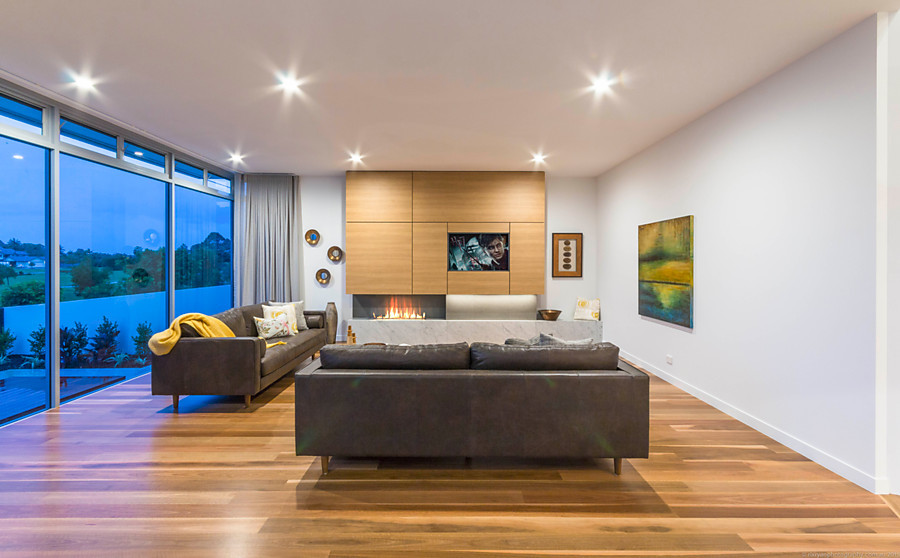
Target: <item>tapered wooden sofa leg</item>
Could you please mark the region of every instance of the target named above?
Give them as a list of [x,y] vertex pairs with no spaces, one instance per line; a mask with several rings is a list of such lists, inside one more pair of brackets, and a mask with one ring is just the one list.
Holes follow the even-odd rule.
[[251,403],[251,395],[247,394],[248,395],[244,395],[244,404],[245,408],[249,408]]
[[614,471],[616,475],[621,475],[622,467],[622,458],[614,458]]
[[179,410],[179,395],[175,394],[177,395],[172,395],[172,400],[173,412],[178,414]]
[[329,456],[320,456],[322,472],[323,475],[327,475],[329,471]]

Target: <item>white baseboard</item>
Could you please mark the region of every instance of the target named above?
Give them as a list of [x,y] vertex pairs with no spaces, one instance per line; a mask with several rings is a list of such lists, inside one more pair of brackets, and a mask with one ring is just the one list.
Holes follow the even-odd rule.
[[835,473],[871,492],[882,494],[889,493],[889,483],[887,478],[873,476],[794,436],[698,388],[654,366],[631,354],[621,351],[620,356],[635,365],[645,369],[662,379],[681,389],[734,418],[766,435]]

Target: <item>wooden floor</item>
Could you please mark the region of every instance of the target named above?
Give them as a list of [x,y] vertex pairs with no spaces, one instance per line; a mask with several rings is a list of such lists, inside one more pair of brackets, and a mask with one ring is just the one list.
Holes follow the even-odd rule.
[[180,415],[173,415],[170,397],[151,397],[148,375],[0,429],[0,555],[167,556],[458,557],[465,553],[512,558],[558,556],[798,556],[817,551],[823,556],[900,556],[900,520],[881,497],[869,493],[657,378],[651,382],[651,454],[648,460],[625,460],[621,478],[612,473],[612,460],[582,461],[424,460],[379,462],[335,459],[331,474],[321,479],[318,460],[294,456],[292,379],[274,385],[244,410],[241,398],[189,397],[182,399]]

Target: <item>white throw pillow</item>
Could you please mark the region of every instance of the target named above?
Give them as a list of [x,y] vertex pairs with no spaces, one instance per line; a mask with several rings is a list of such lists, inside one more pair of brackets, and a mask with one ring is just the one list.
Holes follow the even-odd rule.
[[288,321],[285,314],[281,314],[272,318],[264,318],[254,317],[254,320],[259,338],[268,339],[288,336],[292,335]]
[[295,334],[298,330],[297,320],[294,306],[290,304],[286,304],[284,305],[274,305],[270,306],[264,305],[262,306],[263,314],[263,318],[270,319],[282,316],[286,318],[289,328],[290,334]]
[[600,320],[600,299],[587,299],[577,298],[576,307],[574,313],[573,319],[578,320]]
[[309,329],[304,313],[304,302],[303,300],[295,302],[270,302],[270,304],[274,306],[287,305],[293,305],[296,319],[296,332]]

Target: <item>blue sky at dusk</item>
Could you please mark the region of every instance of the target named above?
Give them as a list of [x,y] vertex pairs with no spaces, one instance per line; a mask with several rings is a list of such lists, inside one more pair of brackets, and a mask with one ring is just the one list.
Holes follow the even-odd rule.
[[[60,155],[60,244],[67,251],[80,248],[109,253],[131,253],[136,246],[154,250],[165,245],[165,183],[146,177],[84,160],[65,154]],[[24,242],[44,243],[44,194],[46,182],[46,150],[7,138],[0,139],[0,240],[6,241],[14,237]],[[226,238],[231,238],[231,214],[229,201],[186,189],[177,187],[175,196],[176,212],[176,247],[183,243],[189,246],[201,242],[211,231],[216,231]]]
[[44,192],[46,181],[46,149],[0,137],[0,237],[4,242],[14,237],[24,242],[44,244]]

